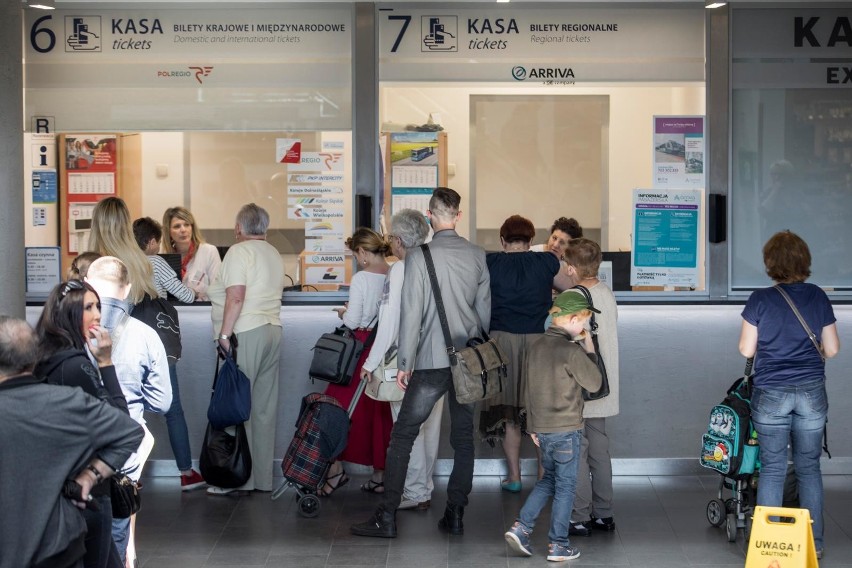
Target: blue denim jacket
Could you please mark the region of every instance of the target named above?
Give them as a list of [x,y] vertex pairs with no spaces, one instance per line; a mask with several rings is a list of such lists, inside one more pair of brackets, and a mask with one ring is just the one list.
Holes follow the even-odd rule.
[[170,409],[172,398],[172,392],[165,349],[156,332],[145,324],[129,316],[127,304],[123,301],[113,298],[101,297],[102,314],[101,325],[113,334],[120,320],[128,314],[125,326],[117,342],[113,339],[112,358],[123,393],[127,401],[130,416],[140,424],[145,424],[143,412],[148,411],[162,414]]

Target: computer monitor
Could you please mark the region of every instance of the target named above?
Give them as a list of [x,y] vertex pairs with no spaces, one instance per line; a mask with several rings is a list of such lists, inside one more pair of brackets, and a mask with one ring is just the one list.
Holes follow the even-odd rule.
[[161,253],[157,255],[164,259],[175,272],[180,280],[181,266],[181,255],[178,253]]
[[613,276],[612,291],[629,291],[632,289],[630,283],[631,252],[602,252],[602,260],[612,262],[612,270]]

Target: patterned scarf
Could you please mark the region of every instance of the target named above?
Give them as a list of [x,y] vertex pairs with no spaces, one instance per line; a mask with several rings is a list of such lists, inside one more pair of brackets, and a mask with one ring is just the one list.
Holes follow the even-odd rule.
[[181,262],[181,276],[182,281],[186,276],[187,266],[194,256],[195,250],[195,244],[191,241],[186,255],[182,257]]

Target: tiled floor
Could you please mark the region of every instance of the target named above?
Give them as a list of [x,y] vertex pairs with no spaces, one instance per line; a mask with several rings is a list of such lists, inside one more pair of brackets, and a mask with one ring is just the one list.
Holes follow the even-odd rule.
[[[444,509],[446,478],[437,478],[433,506],[428,512],[400,511],[397,515],[399,538],[387,540],[350,536],[348,525],[367,519],[379,498],[357,490],[365,478],[354,476],[349,485],[323,501],[319,516],[310,520],[297,515],[292,490],[274,502],[268,494],[255,493],[244,497],[209,497],[203,491],[180,493],[177,478],[146,478],[142,509],[138,521],[139,564],[145,568],[245,567],[252,566],[312,568],[357,566],[415,568],[450,567],[525,567],[554,566],[545,560],[549,509],[544,512],[532,541],[535,554],[532,558],[517,557],[506,548],[502,535],[519,510],[533,480],[524,478],[524,491],[518,496],[499,491],[499,477],[476,477],[465,516],[465,536],[449,538],[438,531],[436,524]],[[704,509],[717,490],[718,476],[632,477],[621,476],[614,479],[617,531],[572,539],[583,555],[568,565],[662,568],[705,567],[743,567],[746,549],[741,532],[736,543],[728,543],[723,529],[709,526]],[[826,510],[826,554],[821,566],[852,566],[852,476],[825,476]]]

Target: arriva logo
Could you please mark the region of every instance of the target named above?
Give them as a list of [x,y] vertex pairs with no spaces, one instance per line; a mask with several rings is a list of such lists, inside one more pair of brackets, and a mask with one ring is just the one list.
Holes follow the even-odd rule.
[[515,66],[512,70],[512,77],[518,81],[522,81],[526,79],[527,73],[526,69],[522,66]]

